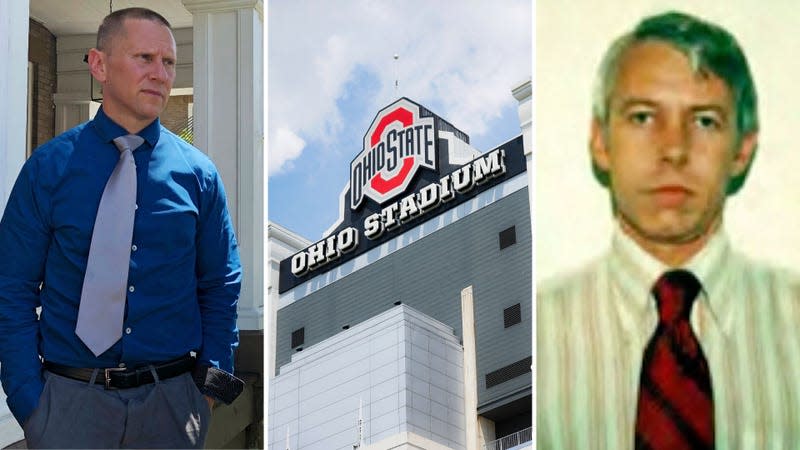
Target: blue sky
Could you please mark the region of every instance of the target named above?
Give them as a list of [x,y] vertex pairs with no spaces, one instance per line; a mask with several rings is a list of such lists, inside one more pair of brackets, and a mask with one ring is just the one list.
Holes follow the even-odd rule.
[[[339,194],[348,181],[349,163],[361,149],[362,138],[377,111],[402,95],[422,104],[469,135],[473,146],[484,152],[520,133],[516,102],[510,89],[532,75],[532,5],[530,0],[437,2],[348,0],[335,2],[278,0],[269,2],[267,16],[268,76],[268,219],[310,240],[318,240],[339,216]],[[393,85],[398,78],[399,90]]]

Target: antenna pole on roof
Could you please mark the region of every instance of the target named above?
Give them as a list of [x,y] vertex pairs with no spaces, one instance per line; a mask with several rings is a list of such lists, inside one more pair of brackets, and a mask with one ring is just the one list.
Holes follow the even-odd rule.
[[395,96],[399,98],[399,85],[398,66],[398,62],[399,56],[396,52],[394,55],[395,65],[394,63],[395,69]]

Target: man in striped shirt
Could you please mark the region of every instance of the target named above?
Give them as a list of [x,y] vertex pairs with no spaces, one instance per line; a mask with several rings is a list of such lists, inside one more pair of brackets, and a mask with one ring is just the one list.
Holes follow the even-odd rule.
[[721,27],[688,15],[671,12],[647,18],[612,44],[600,65],[594,100],[590,147],[595,176],[610,192],[616,224],[609,252],[578,272],[543,283],[537,290],[537,435],[538,449],[609,449],[658,448],[658,435],[679,434],[666,448],[698,448],[698,430],[676,410],[681,399],[659,398],[657,412],[673,430],[661,430],[649,423],[649,435],[642,434],[640,393],[644,388],[645,350],[661,321],[652,287],[663,273],[678,268],[690,271],[702,286],[691,307],[689,322],[705,357],[711,381],[711,442],[704,445],[719,449],[800,449],[800,277],[752,261],[732,249],[722,227],[725,199],[742,187],[757,145],[758,119],[755,88],[745,56],[733,36]]

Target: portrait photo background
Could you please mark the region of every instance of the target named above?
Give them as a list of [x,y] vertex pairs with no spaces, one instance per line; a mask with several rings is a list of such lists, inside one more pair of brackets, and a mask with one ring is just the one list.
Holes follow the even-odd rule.
[[536,244],[535,278],[538,282],[581,266],[608,249],[613,223],[608,192],[592,176],[588,146],[593,85],[599,62],[613,39],[630,30],[644,17],[672,10],[686,12],[725,27],[735,36],[746,55],[757,90],[760,128],[758,150],[746,183],[738,193],[728,198],[723,225],[734,248],[760,260],[767,260],[800,272],[800,81],[800,31],[800,10],[794,0],[716,2],[701,5],[691,1],[620,1],[599,3],[589,0],[569,2],[538,1],[536,5],[536,34],[534,116],[535,211],[534,230]]

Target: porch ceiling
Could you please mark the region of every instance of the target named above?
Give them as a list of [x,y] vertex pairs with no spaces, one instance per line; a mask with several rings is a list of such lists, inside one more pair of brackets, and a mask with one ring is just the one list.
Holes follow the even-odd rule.
[[[57,37],[81,34],[94,34],[103,18],[109,13],[109,0],[30,0],[30,17],[41,23],[52,33]],[[112,0],[113,10],[135,6],[139,6],[153,9],[162,15],[172,24],[173,28],[184,28],[192,26],[192,15],[186,9],[180,0]]]

